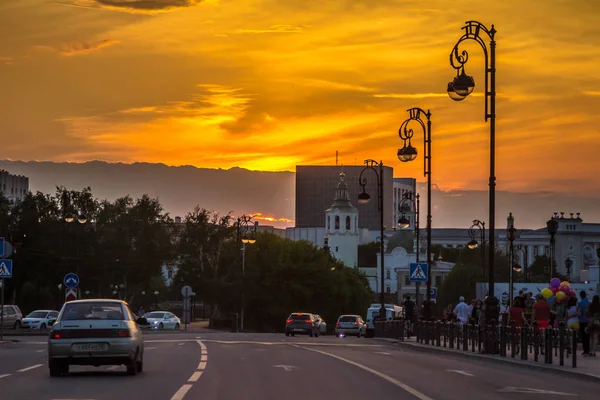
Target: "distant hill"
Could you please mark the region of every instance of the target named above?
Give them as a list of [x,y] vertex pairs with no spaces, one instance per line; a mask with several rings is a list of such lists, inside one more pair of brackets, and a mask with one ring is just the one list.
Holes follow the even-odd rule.
[[[153,197],[158,197],[165,208],[173,216],[183,216],[197,205],[221,213],[233,211],[235,215],[261,213],[266,217],[273,217],[279,221],[265,221],[260,223],[279,227],[292,226],[295,218],[295,173],[252,171],[236,167],[228,170],[201,168],[190,166],[173,167],[162,164],[140,163],[129,164],[94,161],[83,163],[28,162],[0,160],[0,168],[15,174],[22,174],[30,177],[30,190],[54,194],[56,185],[78,190],[90,185],[96,198],[113,200],[126,195],[138,197],[145,193]],[[577,193],[568,194],[552,192],[517,193],[502,191],[499,184],[496,203],[496,228],[503,229],[506,225],[506,216],[512,211],[518,228],[542,228],[553,212],[580,213],[585,222],[600,222],[600,199]],[[469,227],[473,219],[487,220],[488,192],[475,190],[443,191],[433,188],[433,215],[432,226],[436,228]],[[421,225],[425,227],[426,195],[424,184],[419,183],[418,188],[421,195]],[[332,200],[336,189],[332,188]]]
[[223,214],[233,210],[237,216],[246,213],[261,213],[266,216],[294,220],[295,173],[289,172],[273,172],[251,171],[242,168],[220,169],[197,168],[193,166],[172,167],[162,164],[140,163],[129,164],[94,161],[83,163],[28,162],[0,160],[0,169],[6,169],[9,173],[27,175],[30,179],[30,190],[54,194],[56,185],[62,185],[70,189],[79,190],[87,186],[91,187],[94,195],[99,198],[112,200],[129,194],[134,197],[138,197],[145,193],[153,197],[158,197],[165,208],[172,216],[183,216],[197,205]]

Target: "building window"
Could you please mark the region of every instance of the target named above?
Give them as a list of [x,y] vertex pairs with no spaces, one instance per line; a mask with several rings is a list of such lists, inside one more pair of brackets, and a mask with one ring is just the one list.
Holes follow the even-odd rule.
[[411,282],[409,278],[409,274],[405,274],[404,277],[404,285],[409,286],[411,285]]
[[538,246],[534,246],[534,250],[533,248],[534,252],[533,251],[534,255],[534,256],[538,256],[539,254],[539,250]]
[[442,284],[442,276],[438,275],[436,276],[435,277],[435,285],[436,287],[440,287]]
[[386,272],[386,279],[391,279],[391,274],[389,270],[387,271]]
[[335,247],[335,252],[338,252],[338,246]]
[[327,216],[327,230],[331,229],[330,228],[330,216]]
[[358,229],[358,218],[359,217],[355,216],[355,227],[357,231]]
[[335,228],[333,229],[338,230],[340,229],[340,218],[339,216],[335,216]]
[[391,289],[388,285],[386,288],[386,291],[388,294],[391,293]]
[[346,230],[348,230],[348,232],[351,228],[351,220],[350,216],[347,216],[346,219]]

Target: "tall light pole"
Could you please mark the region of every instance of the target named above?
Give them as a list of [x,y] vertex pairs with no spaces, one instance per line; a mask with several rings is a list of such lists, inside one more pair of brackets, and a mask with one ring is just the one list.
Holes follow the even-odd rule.
[[[75,221],[81,225],[85,225],[88,220],[87,216],[80,212],[76,214],[74,213],[68,213],[64,215],[64,221],[69,224],[75,223]],[[81,257],[80,250],[80,235],[77,235],[76,245],[77,257],[77,264],[76,271],[79,276],[80,270],[80,266],[83,261],[78,259]],[[81,293],[78,289],[78,296],[81,297]]]
[[570,281],[571,269],[573,265],[573,261],[569,258],[568,257],[565,261],[565,264],[567,276],[567,280]]
[[[496,81],[496,44],[495,37],[496,31],[493,24],[490,29],[478,21],[467,21],[462,29],[464,33],[454,46],[450,54],[450,64],[457,71],[457,75],[452,82],[448,83],[447,92],[452,100],[461,101],[473,92],[475,86],[474,79],[470,76],[466,75],[464,67],[468,60],[468,54],[466,50],[458,49],[463,41],[472,40],[479,43],[483,51],[485,60],[485,121],[489,120],[490,134],[490,164],[489,187],[489,230],[488,291],[488,295],[485,300],[485,318],[487,325],[498,318],[498,306],[499,302],[494,293],[495,235],[495,188],[496,184],[495,167]],[[489,39],[489,50],[485,42],[484,38]]]
[[514,244],[513,244],[516,239],[516,229],[514,226],[514,218],[511,212],[507,218],[507,239],[509,242],[509,306],[513,306],[513,296],[514,276],[513,271],[515,266],[514,261]]
[[[410,210],[410,206],[406,203],[411,203],[412,207],[415,211],[414,230],[416,238],[416,257],[415,261],[419,264],[420,254],[420,194],[415,194],[411,191],[403,193],[402,201],[399,204],[398,209],[400,216],[398,220],[398,227],[401,229],[406,229],[410,227],[410,221],[406,216],[406,212]],[[416,302],[417,314],[420,309],[420,282],[416,282]]]
[[476,235],[476,229],[480,232],[482,259],[481,258],[482,265],[482,276],[484,280],[486,274],[485,261],[485,222],[484,222],[477,219],[472,221],[474,222],[469,229],[468,233],[471,240],[467,244],[468,249],[474,249],[479,246],[479,242],[475,239]]
[[[426,261],[428,265],[428,271],[427,290],[426,297],[427,301],[424,305],[424,315],[427,319],[432,316],[431,303],[432,266],[431,253],[432,240],[431,236],[432,222],[432,206],[431,153],[431,112],[418,108],[412,108],[406,111],[409,113],[409,118],[402,123],[399,130],[399,136],[403,141],[403,147],[399,149],[397,154],[400,161],[405,162],[413,161],[417,156],[417,149],[412,146],[411,139],[414,135],[413,129],[409,127],[411,121],[418,123],[421,127],[423,131],[424,143],[424,175],[427,176],[427,223],[426,227],[427,243],[427,248]],[[424,116],[425,120],[421,117]]]
[[547,230],[550,236],[549,268],[548,267],[549,282],[552,278],[555,260],[555,236],[558,230],[558,218],[556,212],[552,218],[547,221]]
[[241,241],[242,263],[242,279],[241,302],[240,325],[240,331],[243,332],[244,328],[245,291],[245,275],[246,253],[246,244],[254,244],[256,241],[256,234],[258,222],[252,222],[252,217],[250,216],[243,215],[237,219],[237,241],[238,247]]
[[384,197],[383,177],[384,173],[382,161],[378,162],[372,159],[365,160],[365,166],[359,176],[359,184],[361,187],[362,191],[358,196],[358,203],[362,205],[367,204],[370,200],[370,196],[366,191],[367,179],[363,177],[364,172],[371,169],[375,174],[377,179],[378,199],[378,209],[380,216],[380,286],[380,296],[381,304],[379,316],[382,321],[386,321],[385,294],[385,277],[384,254],[385,250],[384,239]]
[[517,245],[516,248],[518,252],[522,253],[523,257],[523,268],[525,271],[525,275],[527,282],[531,282],[532,276],[532,272],[530,268],[529,269],[528,252],[528,247],[525,245]]

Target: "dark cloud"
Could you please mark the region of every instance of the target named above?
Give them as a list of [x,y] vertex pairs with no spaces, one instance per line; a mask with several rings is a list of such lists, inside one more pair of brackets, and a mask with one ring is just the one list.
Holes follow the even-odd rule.
[[138,11],[161,11],[178,8],[192,7],[204,1],[202,0],[94,0],[99,4],[103,6],[127,9]]

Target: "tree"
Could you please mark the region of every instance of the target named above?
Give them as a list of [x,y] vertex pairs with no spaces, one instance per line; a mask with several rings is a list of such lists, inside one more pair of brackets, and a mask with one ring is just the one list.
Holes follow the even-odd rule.
[[377,255],[380,249],[379,243],[374,242],[364,244],[358,246],[358,267],[363,268],[368,268],[377,267]]
[[[550,277],[548,271],[548,267],[550,264],[550,259],[545,255],[536,255],[533,262],[528,266],[530,273],[531,282],[550,282]],[[557,272],[557,266],[556,262],[553,262],[553,268],[552,277],[556,277],[563,281],[567,280],[567,277]]]
[[454,305],[458,303],[458,299],[463,295],[467,301],[476,297],[476,283],[482,281],[482,275],[481,266],[474,264],[468,264],[456,263],[441,285],[438,296],[440,298],[437,300],[440,305],[440,310],[448,304]]
[[389,239],[387,246],[387,251],[390,252],[397,247],[401,247],[405,249],[409,254],[414,252],[414,242],[415,236],[413,230],[400,230],[395,232],[393,236]]

